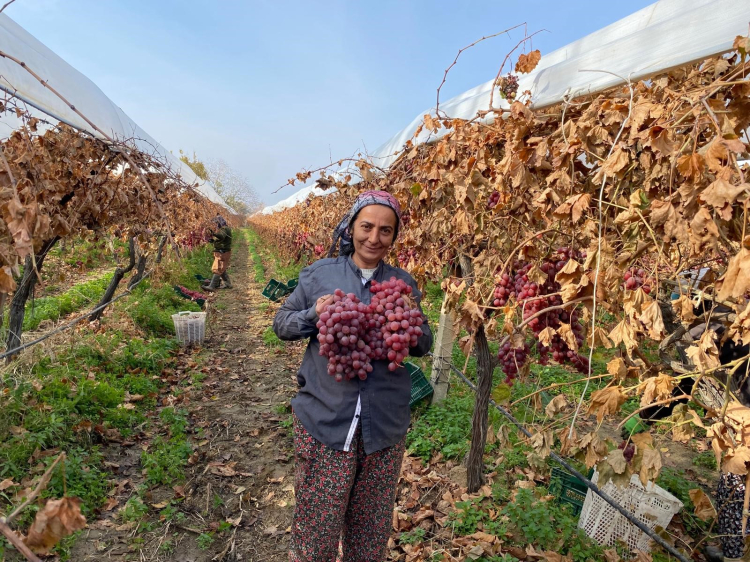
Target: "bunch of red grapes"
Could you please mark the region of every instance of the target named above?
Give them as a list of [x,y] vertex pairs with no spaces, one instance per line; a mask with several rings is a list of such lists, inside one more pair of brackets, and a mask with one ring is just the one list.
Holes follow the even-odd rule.
[[403,268],[407,266],[411,260],[416,258],[416,253],[414,249],[410,249],[406,250],[400,250],[397,255],[398,263],[399,261],[399,266]]
[[501,91],[503,96],[507,99],[512,100],[514,99],[518,90],[518,78],[515,74],[509,74],[503,77],[498,80],[497,84]]
[[510,342],[506,342],[500,349],[498,353],[498,359],[501,367],[506,376],[505,382],[510,385],[526,362],[530,351],[530,346],[525,342],[523,348],[512,348]]
[[491,209],[495,207],[498,203],[500,199],[500,192],[499,192],[495,190],[489,196],[487,205],[488,209]]
[[623,450],[623,455],[626,461],[626,462],[630,463],[635,453],[635,446],[632,442],[628,443],[625,441],[623,441],[619,444],[618,449]]
[[364,380],[372,369],[370,362],[371,349],[365,343],[364,336],[367,325],[366,314],[369,306],[361,302],[353,293],[345,294],[338,288],[334,293],[334,302],[328,306],[320,315],[317,325],[319,331],[318,338],[320,345],[320,356],[328,356],[328,373],[340,381],[357,377]]
[[377,355],[380,350],[379,359],[385,357],[389,360],[388,370],[395,371],[407,355],[410,347],[416,346],[419,337],[423,333],[421,327],[424,322],[424,318],[418,307],[409,303],[407,297],[412,291],[411,287],[402,280],[393,277],[388,281],[372,284],[370,290],[373,296],[370,306],[371,314],[368,324],[370,328],[370,333],[369,343]]
[[363,304],[353,293],[345,294],[338,288],[334,293],[334,302],[321,313],[317,325],[319,331],[320,355],[328,357],[328,373],[340,381],[357,377],[364,381],[373,370],[372,361],[387,359],[389,371],[395,371],[423,333],[421,327],[425,320],[418,307],[408,299],[412,288],[402,280],[393,277],[388,281],[372,284],[371,289],[373,296],[370,304]]
[[[514,264],[510,273],[503,273],[498,280],[495,289],[493,305],[498,308],[506,305],[512,297],[523,308],[523,321],[548,308],[564,304],[559,294],[560,285],[555,279],[556,274],[563,269],[570,259],[582,259],[585,255],[568,247],[562,247],[540,265],[540,270],[548,276],[542,284],[530,280],[528,275],[534,264],[518,262]],[[538,340],[539,335],[547,326],[556,330],[563,324],[570,324],[578,346],[582,346],[584,329],[577,310],[567,311],[563,309],[556,309],[544,313],[528,322],[528,326],[537,338],[537,347],[542,365],[547,363],[551,352],[552,359],[558,363],[569,362],[580,372],[588,372],[588,358],[579,354],[569,346],[558,333],[553,336],[548,347]],[[501,347],[498,358],[506,376],[506,382],[510,385],[529,356],[528,344],[523,348],[514,349],[507,343]]]
[[634,290],[641,288],[648,295],[651,291],[651,286],[650,281],[646,276],[646,271],[641,268],[631,268],[625,272],[623,276],[624,282],[623,287],[627,290]]

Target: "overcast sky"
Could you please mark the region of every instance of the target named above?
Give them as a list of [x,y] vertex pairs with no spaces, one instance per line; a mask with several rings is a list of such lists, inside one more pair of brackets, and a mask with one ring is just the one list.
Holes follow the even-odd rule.
[[[301,169],[316,167],[349,155],[364,144],[371,152],[435,103],[436,88],[459,49],[483,37],[526,22],[530,31],[549,30],[535,37],[532,46],[548,53],[653,3],[645,0],[610,3],[599,0],[470,0],[446,2],[442,0],[314,1],[128,0],[17,0],[5,13],[94,82],[142,128],[175,154],[181,149],[204,159],[222,158],[247,178],[267,205],[289,196],[297,189],[288,187],[275,194],[271,193]],[[440,99],[446,100],[494,77],[506,54],[522,36],[522,30],[483,42],[464,53],[449,74]]]

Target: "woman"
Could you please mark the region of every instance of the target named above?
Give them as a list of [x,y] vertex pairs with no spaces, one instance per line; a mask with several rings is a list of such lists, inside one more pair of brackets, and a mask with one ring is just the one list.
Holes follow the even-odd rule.
[[232,232],[225,219],[218,214],[217,217],[213,220],[216,230],[210,227],[206,227],[204,234],[208,242],[213,244],[214,248],[214,260],[212,268],[213,275],[211,280],[202,287],[206,290],[214,291],[220,287],[223,280],[226,288],[231,289],[232,285],[227,272],[230,263],[232,239]]
[[[385,558],[398,479],[405,446],[405,437],[410,420],[410,376],[403,366],[389,373],[387,361],[373,361],[373,370],[366,379],[337,382],[327,371],[327,357],[320,356],[316,325],[318,317],[333,300],[332,294],[337,289],[354,294],[365,304],[371,300],[370,286],[373,281],[383,282],[394,276],[410,285],[417,304],[422,298],[414,280],[405,270],[386,264],[383,260],[397,236],[400,222],[400,211],[397,199],[384,191],[370,191],[360,195],[335,232],[331,255],[340,239],[340,257],[322,259],[302,270],[297,287],[277,313],[273,323],[275,334],[284,341],[310,338],[297,378],[299,387],[297,396],[293,399],[295,456],[296,460],[295,489],[296,500],[290,554],[291,561],[334,562],[342,542],[344,562],[375,562]],[[416,347],[409,349],[412,356],[423,356],[431,349],[432,333],[425,322]]]

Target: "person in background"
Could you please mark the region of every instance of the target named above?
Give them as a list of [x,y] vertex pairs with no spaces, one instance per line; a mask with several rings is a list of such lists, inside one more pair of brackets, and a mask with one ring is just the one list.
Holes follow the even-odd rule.
[[[302,270],[297,287],[276,314],[273,325],[275,333],[282,340],[310,339],[297,376],[299,394],[292,400],[295,455],[295,506],[289,558],[293,562],[334,562],[341,543],[343,562],[377,562],[385,559],[397,484],[405,447],[405,437],[410,421],[411,376],[403,365],[390,373],[387,360],[375,360],[366,380],[355,379],[338,382],[328,372],[328,356],[320,356],[316,324],[319,316],[333,300],[335,289],[354,294],[361,302],[369,304],[372,296],[370,286],[373,281],[383,282],[395,277],[408,284],[418,306],[422,296],[413,278],[405,270],[386,264],[383,260],[397,237],[400,221],[400,207],[393,196],[384,191],[370,191],[361,194],[335,231],[330,257],[340,240],[339,257],[319,260]],[[422,356],[429,352],[433,338],[426,321],[416,346],[408,350],[412,356]]]
[[209,282],[203,285],[204,290],[214,291],[220,287],[223,280],[225,288],[232,289],[232,285],[227,271],[230,264],[232,240],[232,232],[225,219],[218,214],[212,224],[204,230],[204,235],[207,241],[213,244],[214,248],[214,261],[212,267],[213,276]]

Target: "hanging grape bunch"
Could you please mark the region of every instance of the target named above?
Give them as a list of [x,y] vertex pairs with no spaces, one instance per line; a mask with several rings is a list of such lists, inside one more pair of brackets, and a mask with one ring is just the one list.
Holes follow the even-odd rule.
[[488,199],[487,207],[488,209],[492,209],[497,206],[500,200],[500,192],[499,192],[495,190],[490,195]]
[[409,264],[411,260],[416,259],[416,252],[412,248],[407,250],[400,250],[397,255],[397,259],[400,267],[405,268]]
[[500,347],[498,354],[498,360],[501,367],[506,376],[505,383],[511,386],[513,381],[517,376],[519,372],[526,362],[530,351],[530,346],[525,341],[522,348],[512,348],[509,340],[504,345]]
[[352,293],[345,294],[338,288],[334,293],[334,302],[326,307],[320,315],[317,325],[319,331],[318,338],[320,345],[320,356],[328,356],[328,373],[338,381],[346,379],[350,380],[356,377],[365,380],[372,369],[370,354],[371,350],[366,344],[363,338],[367,324],[367,314],[369,307],[363,303]]
[[513,74],[509,74],[498,79],[497,85],[500,89],[502,95],[505,99],[512,100],[515,98],[519,87],[518,82],[518,77]]
[[[493,307],[498,308],[504,307],[512,298],[522,307],[523,320],[527,320],[547,308],[562,305],[563,301],[559,294],[560,284],[555,281],[556,274],[563,269],[570,259],[580,259],[586,256],[568,247],[562,247],[540,264],[539,269],[546,275],[546,279],[535,281],[529,278],[534,264],[526,262],[516,262],[511,269],[511,273],[503,273],[497,280],[494,294]],[[539,341],[539,334],[548,327],[557,330],[564,324],[569,324],[574,335],[578,347],[582,346],[584,329],[577,310],[567,311],[563,309],[554,309],[530,320],[528,325],[536,337],[541,364],[547,364],[551,353],[552,359],[559,363],[569,362],[580,372],[588,372],[588,359],[572,349],[558,333],[552,336],[549,347]],[[528,356],[526,349],[513,349],[506,343],[499,352],[498,359],[509,381],[516,377]]]
[[623,279],[624,281],[623,286],[625,290],[636,290],[641,287],[646,294],[651,293],[651,282],[647,277],[647,272],[641,268],[632,268],[623,273]]
[[371,314],[368,325],[370,329],[368,333],[368,342],[375,353],[375,359],[387,358],[389,362],[388,370],[395,371],[407,355],[410,347],[416,346],[418,338],[423,334],[421,327],[424,322],[424,317],[419,309],[410,298],[412,288],[402,280],[393,277],[388,281],[381,283],[373,282],[370,290],[373,295],[370,306]]

